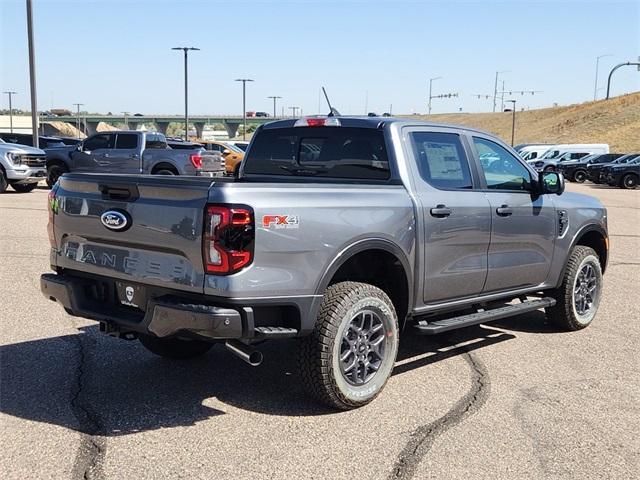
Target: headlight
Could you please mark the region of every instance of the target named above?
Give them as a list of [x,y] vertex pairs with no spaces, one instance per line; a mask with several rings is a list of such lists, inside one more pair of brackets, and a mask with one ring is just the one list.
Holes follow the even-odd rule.
[[22,162],[21,155],[18,153],[12,153],[10,151],[7,155],[9,160],[15,165],[20,165]]

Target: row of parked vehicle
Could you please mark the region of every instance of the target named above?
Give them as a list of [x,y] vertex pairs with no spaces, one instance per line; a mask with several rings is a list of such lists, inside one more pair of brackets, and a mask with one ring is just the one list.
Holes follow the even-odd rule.
[[139,131],[112,131],[98,133],[82,140],[62,137],[39,136],[40,148],[34,148],[31,134],[17,133],[0,133],[0,194],[10,186],[17,192],[29,192],[36,188],[38,183],[45,178],[50,188],[62,174],[69,172],[135,174],[144,173],[164,175],[191,175],[212,177],[236,174],[249,142],[217,141],[189,142],[178,139],[167,139],[162,133]]
[[588,180],[598,184],[606,184],[632,190],[637,187],[640,177],[640,153],[610,153],[608,144],[581,144],[539,145],[523,144],[515,147],[516,151],[531,165],[538,171],[560,171],[568,181],[583,183]]

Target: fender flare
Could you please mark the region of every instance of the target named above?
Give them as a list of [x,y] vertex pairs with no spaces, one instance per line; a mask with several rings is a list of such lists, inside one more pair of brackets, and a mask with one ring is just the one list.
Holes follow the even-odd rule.
[[[567,252],[571,252],[581,238],[586,234],[590,232],[596,232],[600,234],[604,238],[606,243],[608,244],[608,235],[605,229],[601,225],[592,223],[584,226],[579,229],[574,236],[568,249]],[[564,277],[567,266],[568,254],[560,274],[558,281],[557,286],[560,286]],[[606,269],[608,261],[609,256],[609,252],[607,247],[605,261],[601,266],[602,272],[604,273]]]
[[153,172],[158,166],[162,165],[166,165],[170,166],[178,172],[178,176],[180,174],[180,170],[177,166],[172,160],[166,159],[159,159],[153,164],[149,170],[149,173]]
[[[414,286],[413,271],[409,261],[404,251],[396,244],[388,240],[380,238],[373,239],[363,239],[353,243],[339,252],[320,277],[315,292],[316,295],[323,295],[331,280],[339,269],[349,260],[359,253],[369,250],[383,250],[395,256],[401,263],[407,282],[407,317],[413,308]],[[312,318],[315,318],[321,302],[315,302]],[[398,319],[401,324],[400,327],[402,330],[404,319]]]

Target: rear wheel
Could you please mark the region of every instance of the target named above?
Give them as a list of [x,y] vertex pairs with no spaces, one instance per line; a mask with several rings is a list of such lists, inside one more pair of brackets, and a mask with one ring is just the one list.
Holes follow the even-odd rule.
[[11,185],[13,189],[17,192],[22,193],[27,193],[33,191],[36,187],[37,189],[38,183],[36,182],[32,183],[26,184],[13,184]]
[[562,283],[560,287],[549,292],[550,296],[556,299],[556,304],[552,307],[546,309],[547,317],[558,326],[567,330],[579,330],[588,326],[595,317],[600,301],[603,284],[603,278],[599,258],[593,249],[585,246],[575,246],[571,252],[566,266]]
[[575,172],[573,176],[573,180],[578,183],[583,183],[587,180],[587,175],[586,171],[582,170],[579,170]]
[[342,282],[330,286],[325,293],[313,333],[302,340],[299,351],[299,362],[303,384],[310,393],[322,402],[332,407],[344,410],[360,407],[370,402],[381,392],[392,372],[398,349],[398,323],[394,305],[384,291],[370,284],[351,282]]
[[178,175],[178,173],[172,170],[166,168],[162,168],[153,172],[153,174],[158,175]]
[[635,189],[638,184],[638,178],[635,174],[629,173],[624,176],[621,181],[621,187],[625,189]]
[[196,340],[186,340],[175,338],[160,338],[153,336],[140,334],[139,339],[143,346],[153,353],[166,358],[181,359],[193,358],[204,354],[212,348],[213,344],[208,342]]
[[56,163],[48,166],[47,169],[47,184],[51,189],[54,184],[58,181],[59,177],[68,172],[68,169],[64,165]]

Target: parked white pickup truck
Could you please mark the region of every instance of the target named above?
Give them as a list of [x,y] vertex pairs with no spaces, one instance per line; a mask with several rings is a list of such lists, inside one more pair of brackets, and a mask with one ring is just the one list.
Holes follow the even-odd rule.
[[23,145],[7,143],[0,139],[0,193],[4,193],[10,184],[16,192],[24,193],[29,192],[35,189],[39,181],[46,178],[45,157],[45,152],[39,149]]

